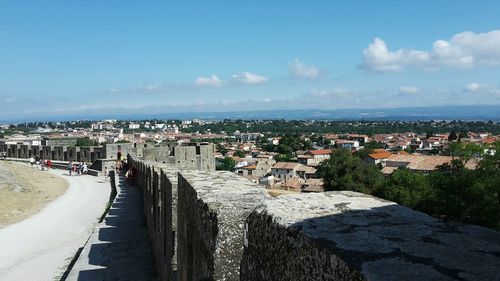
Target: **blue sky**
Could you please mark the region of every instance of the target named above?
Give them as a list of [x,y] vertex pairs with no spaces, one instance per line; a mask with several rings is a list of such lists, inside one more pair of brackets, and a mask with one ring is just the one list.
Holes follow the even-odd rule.
[[391,1],[201,1],[185,3],[169,1],[0,1],[0,118],[76,115],[88,116],[103,112],[153,113],[195,111],[231,111],[271,109],[389,108],[414,106],[500,104],[500,1],[494,1]]

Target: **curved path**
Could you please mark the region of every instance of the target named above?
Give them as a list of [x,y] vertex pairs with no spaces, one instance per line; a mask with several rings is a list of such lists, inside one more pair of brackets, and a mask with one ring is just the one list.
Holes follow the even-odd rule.
[[8,226],[0,230],[0,280],[54,280],[61,276],[78,249],[83,246],[104,210],[110,194],[110,182],[103,182],[103,177],[83,176],[70,176],[59,170],[49,171],[68,180],[69,186],[66,192],[35,215],[20,222]]

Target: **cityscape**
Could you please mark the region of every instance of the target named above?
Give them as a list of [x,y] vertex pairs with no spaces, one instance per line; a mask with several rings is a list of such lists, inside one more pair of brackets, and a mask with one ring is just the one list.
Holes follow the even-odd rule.
[[500,32],[499,3],[462,1],[407,3],[389,0],[380,2],[356,1],[274,3],[210,2],[189,3],[110,1],[22,3],[9,0],[0,4],[0,281],[21,280],[142,280],[146,281],[265,280],[500,280]]

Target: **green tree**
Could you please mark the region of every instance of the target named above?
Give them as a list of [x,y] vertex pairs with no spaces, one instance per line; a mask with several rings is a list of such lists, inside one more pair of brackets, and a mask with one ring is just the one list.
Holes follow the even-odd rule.
[[225,157],[217,167],[217,170],[223,170],[230,171],[234,170],[235,164],[236,166],[236,161],[230,157]]
[[384,143],[373,140],[369,142],[364,144],[364,148],[367,149],[385,149],[386,145]]
[[348,190],[371,194],[383,184],[384,179],[382,174],[376,166],[365,163],[360,158],[353,156],[349,150],[343,149],[336,149],[331,153],[331,158],[321,163],[317,171],[317,176],[324,179],[324,191],[339,190]]
[[216,146],[217,152],[218,150],[221,154],[225,156],[228,151],[229,150],[225,148],[224,145],[223,145],[219,143]]
[[290,155],[292,155],[294,151],[290,146],[283,144],[279,144],[276,151],[281,154]]
[[453,160],[459,160],[464,167],[468,161],[474,157],[480,157],[483,153],[483,149],[481,145],[472,143],[464,143],[460,141],[450,143],[448,148],[445,152],[445,154],[452,156]]
[[364,148],[358,151],[353,155],[356,155],[358,158],[363,159],[364,159],[368,157],[368,155],[373,153],[373,149],[369,148]]
[[458,139],[458,136],[456,132],[454,131],[456,130],[452,130],[448,138],[448,141],[452,142],[453,141],[454,141]]
[[76,146],[93,146],[95,145],[93,141],[88,138],[79,138],[78,140],[77,138]]
[[409,207],[421,210],[430,210],[435,196],[426,176],[421,173],[413,172],[407,169],[398,169],[393,172],[384,185],[377,190],[375,194],[380,197]]
[[233,155],[238,157],[243,158],[246,156],[245,152],[241,150],[236,150]]
[[277,162],[289,162],[291,160],[291,156],[287,154],[278,154],[274,156],[274,160]]

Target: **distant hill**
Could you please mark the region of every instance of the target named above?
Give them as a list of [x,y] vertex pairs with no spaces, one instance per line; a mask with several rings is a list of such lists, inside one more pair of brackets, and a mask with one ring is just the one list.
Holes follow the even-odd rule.
[[[451,106],[403,108],[377,109],[347,109],[325,110],[280,110],[224,112],[201,112],[169,113],[156,115],[155,118],[170,119],[190,119],[194,118],[219,120],[224,119],[264,119],[309,120],[313,119],[320,120],[357,120],[361,119],[372,120],[405,120],[409,121],[414,120],[500,120],[500,105],[494,106]],[[148,117],[152,116],[140,115],[135,117]]]
[[425,107],[392,108],[380,109],[346,109],[324,110],[278,110],[246,111],[224,112],[175,112],[161,113],[161,107],[154,107],[150,112],[156,112],[152,114],[138,112],[122,113],[127,111],[118,110],[96,114],[88,113],[84,113],[77,115],[54,116],[46,115],[39,120],[1,120],[0,121],[16,121],[20,122],[29,121],[68,120],[85,119],[96,120],[109,118],[128,119],[179,119],[184,120],[196,118],[208,120],[237,119],[254,119],[259,120],[264,119],[309,120],[313,119],[318,120],[400,120],[404,121],[419,120],[491,120],[500,121],[500,105],[481,105],[479,106],[447,106]]

